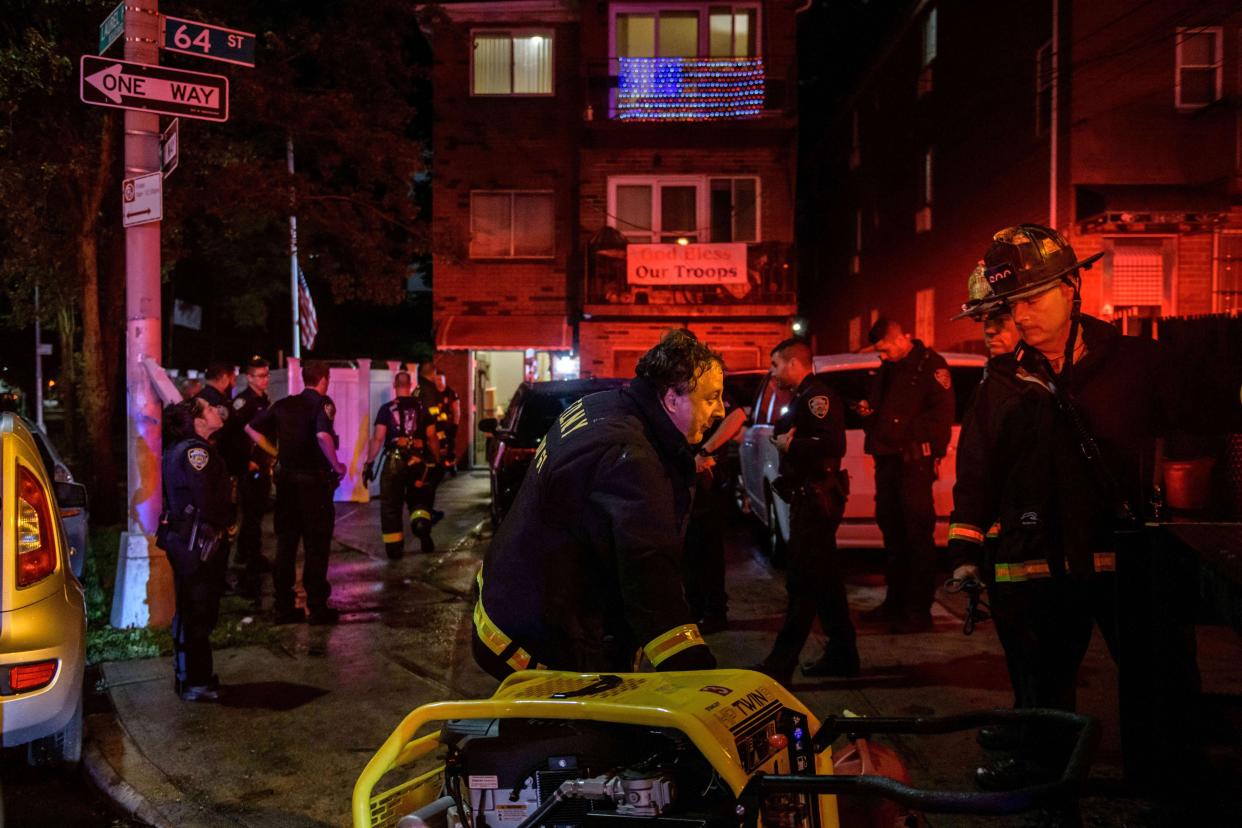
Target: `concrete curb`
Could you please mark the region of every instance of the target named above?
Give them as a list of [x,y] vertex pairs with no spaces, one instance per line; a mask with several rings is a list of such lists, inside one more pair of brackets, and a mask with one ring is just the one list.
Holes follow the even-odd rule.
[[105,755],[101,740],[110,742],[108,753],[118,753],[147,764],[149,773],[158,773],[158,769],[144,758],[113,713],[99,713],[90,715],[88,736],[83,746],[82,763],[89,777],[96,787],[127,814],[155,828],[176,828],[173,824],[157,811],[142,794],[124,779]]

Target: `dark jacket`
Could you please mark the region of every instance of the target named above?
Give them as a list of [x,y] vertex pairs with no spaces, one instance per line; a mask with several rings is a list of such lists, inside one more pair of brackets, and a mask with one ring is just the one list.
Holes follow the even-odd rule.
[[249,425],[277,443],[279,470],[283,473],[330,473],[331,467],[320,446],[317,435],[322,432],[331,435],[335,443],[339,440],[333,428],[335,407],[331,397],[319,394],[314,388],[304,388],[300,393],[279,400],[257,416]]
[[874,412],[864,423],[866,434],[864,448],[867,453],[878,456],[901,455],[909,459],[928,456],[939,458],[945,456],[950,439],[955,407],[955,399],[947,363],[942,356],[915,338],[911,352],[897,363],[883,362],[869,391],[868,401]]
[[[195,512],[200,518],[218,531],[225,531],[234,521],[234,509],[230,501],[231,483],[227,469],[217,450],[208,442],[197,437],[192,437],[178,442],[164,452],[162,465],[163,469],[164,510],[171,520],[179,523]],[[187,514],[187,506],[194,510]]]
[[245,432],[244,427],[249,424],[261,413],[269,407],[270,401],[266,394],[261,395],[248,387],[234,397],[230,405],[231,413],[223,432],[227,431],[225,439],[220,442],[220,448],[231,474],[240,477],[247,472],[251,459],[259,462],[261,466],[266,464],[265,452],[257,447]]
[[[1175,383],[1154,342],[1122,336],[1110,325],[1091,317],[1083,317],[1081,333],[1088,353],[1072,368],[1067,386],[1087,430],[1099,446],[1102,463],[1093,467],[1082,452],[1078,433],[1053,390],[1065,378],[1054,375],[1045,357],[1027,346],[991,360],[959,435],[953,514],[950,529],[950,557],[957,563],[987,564],[987,575],[1003,581],[1025,581],[1069,571],[1077,576],[1113,569],[1120,500],[1125,499],[1140,515],[1150,496],[1155,438],[1168,429],[1176,396]],[[997,523],[996,561],[982,561],[982,540]]]
[[653,386],[638,378],[627,388],[589,395],[566,409],[541,443],[510,512],[498,530],[485,557],[475,624],[481,639],[506,660],[520,646],[521,656],[509,665],[519,669],[527,663],[581,671],[628,670],[637,648],[642,647],[658,670],[712,668],[716,662],[698,632],[683,592],[681,557],[695,479],[695,462],[685,439],[660,406]]
[[789,476],[795,484],[820,481],[838,469],[846,448],[843,405],[837,392],[813,374],[808,374],[799,384],[789,405],[788,414],[777,422],[773,432],[778,435],[794,430],[788,449],[781,457],[780,471],[783,476]]

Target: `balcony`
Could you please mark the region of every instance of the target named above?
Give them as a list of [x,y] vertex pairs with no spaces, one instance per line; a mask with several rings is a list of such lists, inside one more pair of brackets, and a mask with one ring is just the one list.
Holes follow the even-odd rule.
[[614,60],[612,68],[615,86],[611,98],[610,117],[614,120],[629,122],[713,121],[755,118],[764,114],[765,98],[765,72],[763,58],[685,58],[665,57],[645,58],[621,57]]
[[[591,245],[588,251],[588,264],[583,293],[583,312],[592,316],[786,316],[796,312],[797,290],[793,246],[783,242],[763,242],[745,245],[745,279],[726,284],[686,284],[664,285],[642,283],[635,277],[628,246],[623,244]],[[716,248],[724,245],[690,245],[680,249],[692,251],[698,248]],[[642,245],[648,249],[673,249],[679,246],[671,245]],[[620,236],[612,231],[606,238],[616,239]]]

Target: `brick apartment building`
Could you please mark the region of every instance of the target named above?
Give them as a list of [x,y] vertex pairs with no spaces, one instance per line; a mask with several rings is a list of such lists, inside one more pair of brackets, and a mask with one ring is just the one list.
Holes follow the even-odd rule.
[[437,344],[450,381],[470,404],[471,427],[503,405],[522,378],[631,375],[637,359],[670,326],[688,326],[724,354],[731,368],[764,366],[769,348],[786,335],[798,301],[793,249],[796,158],[796,3],[786,0],[754,2],[572,2],[568,0],[501,0],[421,7],[434,56],[433,291]]
[[1104,250],[1105,258],[1084,276],[1084,311],[1113,320],[1131,332],[1157,316],[1236,312],[1242,304],[1242,168],[1241,74],[1242,10],[1228,0],[1170,0],[1130,3],[1095,0],[926,0],[915,2],[820,141],[814,190],[833,194],[818,206],[803,229],[815,242],[804,263],[820,277],[802,297],[823,350],[858,350],[876,313],[894,317],[940,348],[979,350],[977,324],[948,321],[964,299],[967,277],[996,229],[1027,220],[1060,228],[1081,256]]

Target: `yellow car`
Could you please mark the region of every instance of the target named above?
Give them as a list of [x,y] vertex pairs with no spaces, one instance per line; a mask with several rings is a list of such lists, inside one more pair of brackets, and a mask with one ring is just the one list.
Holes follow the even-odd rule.
[[16,414],[0,412],[0,531],[2,535],[0,564],[0,727],[3,747],[27,745],[30,763],[40,765],[76,764],[81,754],[83,681],[85,661],[86,604],[82,587],[71,572],[69,544],[55,497],[52,477],[45,467],[32,434]]

